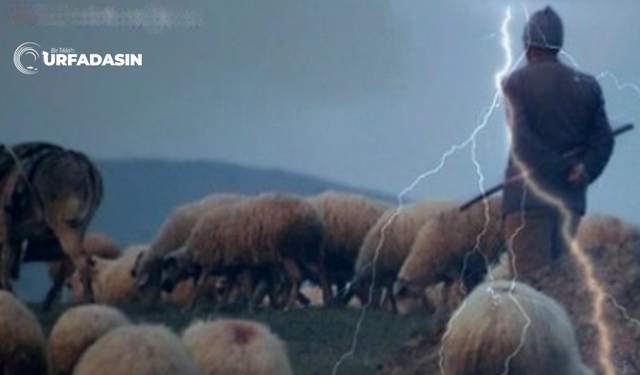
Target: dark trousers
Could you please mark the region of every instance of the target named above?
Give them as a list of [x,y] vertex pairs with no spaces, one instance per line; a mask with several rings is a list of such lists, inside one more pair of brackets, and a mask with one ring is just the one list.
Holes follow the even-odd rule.
[[571,211],[568,218],[564,218],[558,211],[550,209],[529,209],[531,210],[513,212],[505,217],[504,224],[505,241],[511,258],[511,274],[519,280],[525,281],[539,269],[558,260],[570,252],[570,244],[563,235],[563,226],[567,219],[568,231],[571,242],[575,236],[581,216]]

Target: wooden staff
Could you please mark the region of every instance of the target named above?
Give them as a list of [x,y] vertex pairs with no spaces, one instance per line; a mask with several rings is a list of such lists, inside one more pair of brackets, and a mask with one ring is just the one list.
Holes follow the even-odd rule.
[[[459,211],[464,211],[471,207],[477,203],[493,195],[503,189],[507,186],[516,182],[520,181],[525,178],[525,173],[518,175],[514,176],[503,182],[489,189],[470,200],[459,207]],[[629,123],[612,130],[613,135],[616,136],[623,134],[630,131],[634,129],[634,124]],[[584,151],[584,147],[578,147],[578,148],[571,150],[563,155],[563,158],[568,158]]]

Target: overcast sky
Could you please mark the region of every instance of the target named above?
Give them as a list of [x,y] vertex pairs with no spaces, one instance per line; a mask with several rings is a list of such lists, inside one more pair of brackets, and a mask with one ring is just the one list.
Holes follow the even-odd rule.
[[[399,0],[196,0],[181,2],[181,6],[199,9],[208,23],[197,29],[169,29],[161,33],[136,29],[11,26],[9,20],[11,4],[28,4],[13,0],[0,2],[3,18],[0,24],[0,139],[8,143],[37,139],[51,141],[79,149],[99,158],[156,157],[185,160],[216,159],[303,172],[394,194],[412,182],[416,176],[440,164],[441,155],[453,145],[463,142],[478,125],[495,92],[494,75],[505,62],[499,32],[507,5],[512,8],[513,53],[518,56],[522,51],[520,38],[527,8],[531,12],[550,2],[565,20],[566,48],[583,70],[596,74],[607,69],[624,82],[640,82],[640,46],[637,42],[637,21],[640,17],[640,3],[634,0],[610,2],[582,0],[553,1]],[[640,222],[640,201],[638,197],[640,148],[638,132],[621,138],[610,166],[590,195],[591,210],[613,213]],[[28,41],[38,43],[48,53],[52,47],[73,48],[77,54],[143,53],[143,67],[44,67],[37,75],[24,75],[15,68],[12,57],[18,45]],[[425,179],[409,197],[464,199],[478,192],[478,178],[468,147],[449,159],[442,172]],[[498,108],[478,137],[478,158],[488,186],[502,179],[507,147],[503,108]],[[640,115],[640,94],[630,89],[619,90],[610,78],[602,79],[608,111],[614,125],[637,120]],[[43,5],[110,5],[104,0],[50,0]],[[142,9],[150,3],[139,0],[120,0],[113,5]],[[173,0],[154,3],[181,11]]]

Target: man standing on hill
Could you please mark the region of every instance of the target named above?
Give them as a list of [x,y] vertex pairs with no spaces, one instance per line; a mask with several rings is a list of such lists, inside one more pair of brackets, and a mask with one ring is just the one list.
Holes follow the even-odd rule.
[[[525,66],[513,72],[503,83],[511,141],[511,146],[506,176],[507,180],[528,170],[528,177],[523,181],[505,186],[503,198],[503,209],[506,240],[515,257],[514,276],[525,279],[539,268],[557,259],[567,252],[569,245],[563,235],[563,225],[568,225],[568,234],[572,238],[586,209],[587,186],[598,178],[607,164],[613,150],[614,140],[606,113],[601,89],[595,78],[564,65],[558,58],[563,42],[563,27],[561,19],[549,6],[531,15],[525,28],[523,38],[527,61]],[[563,153],[579,147],[585,151],[568,158],[563,158]]]

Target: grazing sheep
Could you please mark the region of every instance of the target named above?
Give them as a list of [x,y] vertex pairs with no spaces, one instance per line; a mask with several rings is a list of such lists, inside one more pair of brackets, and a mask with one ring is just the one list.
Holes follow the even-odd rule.
[[[459,291],[462,286],[467,293],[483,280],[489,265],[497,262],[504,249],[504,238],[502,228],[501,199],[493,198],[486,201],[488,203],[474,206],[461,213],[457,208],[444,212],[422,226],[416,236],[410,252],[400,270],[394,289],[395,298],[421,298],[426,288],[444,281],[446,290],[452,287],[451,291]],[[458,300],[463,299],[460,294]],[[449,296],[455,298],[455,294]]]
[[73,373],[75,375],[195,375],[200,374],[183,344],[178,337],[164,326],[142,325],[140,326],[126,326],[114,329],[102,337],[85,352],[78,363]]
[[85,305],[70,309],[60,316],[50,333],[47,344],[47,352],[51,375],[71,375],[75,366],[85,351],[100,338],[113,329],[130,324],[126,316],[116,309],[111,307],[100,305]]
[[293,374],[284,343],[264,325],[250,321],[227,319],[220,319],[209,322],[198,322],[190,326],[183,334],[183,341],[191,354],[202,375],[289,375]]
[[391,290],[397,274],[410,250],[411,246],[418,231],[423,224],[446,210],[456,207],[455,203],[445,202],[418,202],[405,207],[400,210],[393,208],[386,211],[369,231],[366,236],[359,251],[356,261],[354,277],[347,300],[354,292],[361,301],[369,301],[369,287],[373,274],[373,269],[372,265],[375,258],[376,285],[374,297],[371,302],[376,304],[382,292],[386,287],[388,295]]
[[165,255],[183,246],[191,234],[193,227],[203,215],[216,209],[241,201],[244,197],[240,195],[230,194],[212,194],[197,201],[177,207],[166,218],[149,250],[140,254],[132,270],[132,274],[135,279],[135,283],[138,290],[148,295],[150,301],[154,302],[161,296],[160,284],[162,260]]
[[[135,261],[140,254],[148,249],[148,245],[134,245],[129,247],[123,252],[121,256],[115,259],[104,259],[97,257],[90,258],[90,264],[93,283],[93,287],[96,301],[101,303],[112,304],[135,300],[137,296],[133,278],[130,271],[133,266]],[[80,278],[77,271],[72,278],[71,284],[72,296],[72,301],[77,304],[82,295],[82,284],[79,282]]]
[[328,191],[309,199],[319,213],[325,229],[324,264],[330,284],[337,286],[338,290],[343,290],[347,282],[352,279],[356,260],[360,248],[366,235],[380,217],[392,205],[379,201],[373,201],[362,195],[342,193],[333,191]]
[[470,294],[450,322],[450,328],[443,340],[443,371],[449,375],[492,375],[505,373],[508,365],[509,374],[543,375],[551,372],[559,374],[582,375],[594,375],[583,363],[579,352],[573,327],[567,313],[559,304],[549,297],[524,284],[499,281],[480,285]]
[[[69,281],[74,272],[74,267],[72,262],[67,259],[49,263],[48,272],[53,284],[47,294],[45,301],[45,308],[47,308],[54,302],[58,300],[65,283]],[[114,240],[108,236],[101,234],[87,234],[84,239],[83,244],[86,256],[97,256],[106,259],[116,259],[120,254],[121,250]]]
[[[325,300],[330,293],[322,262],[322,251],[324,230],[318,214],[311,204],[300,198],[284,194],[263,194],[257,197],[244,200],[236,204],[223,207],[209,213],[198,222],[184,248],[166,256],[163,264],[162,287],[169,291],[177,281],[198,275],[202,278],[208,276],[224,276],[232,286],[238,281],[244,291],[250,310],[253,303],[253,286],[262,281],[266,281],[271,303],[277,304],[280,296],[276,294],[276,286],[280,284],[283,268],[287,277],[288,306],[293,306],[301,283],[305,278],[316,278],[323,289]],[[225,293],[229,292],[231,288],[226,288]]]
[[11,294],[5,291],[0,291],[0,374],[7,375],[47,375],[48,371],[45,349],[45,339],[37,319],[31,311]]
[[[117,259],[104,259],[97,257],[90,258],[90,264],[96,301],[107,304],[117,304],[135,301],[139,296],[135,287],[135,281],[130,272],[136,260],[141,253],[148,250],[149,246],[141,244],[129,246]],[[181,305],[188,305],[194,297],[193,282],[186,281],[178,284],[175,290],[170,293],[165,293],[161,296],[163,301]],[[80,303],[82,295],[82,285],[77,271],[72,277],[70,284],[72,303]],[[210,292],[212,287],[207,284],[207,288],[203,287],[203,292]]]

